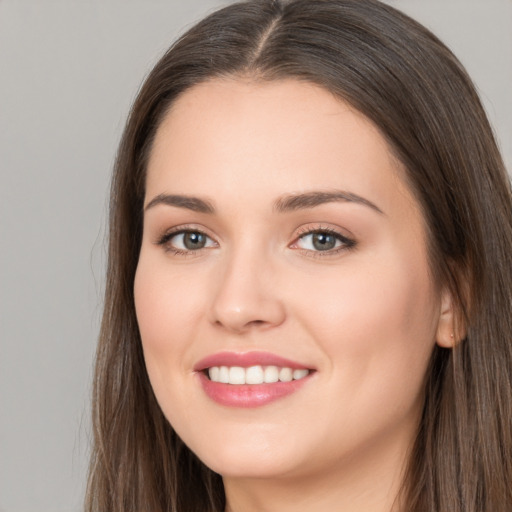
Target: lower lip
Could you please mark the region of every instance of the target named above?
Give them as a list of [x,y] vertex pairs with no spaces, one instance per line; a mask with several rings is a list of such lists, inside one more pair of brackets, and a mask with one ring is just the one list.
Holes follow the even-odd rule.
[[200,372],[198,374],[200,382],[207,396],[218,404],[231,407],[248,408],[259,407],[268,404],[292,394],[300,389],[304,384],[310,378],[311,374],[301,379],[295,380],[288,382],[279,382],[266,384],[244,385],[233,385],[210,381],[204,373]]

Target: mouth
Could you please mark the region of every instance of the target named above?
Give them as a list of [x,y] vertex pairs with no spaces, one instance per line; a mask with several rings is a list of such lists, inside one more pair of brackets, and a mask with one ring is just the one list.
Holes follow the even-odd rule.
[[194,368],[204,391],[209,398],[220,405],[232,407],[258,407],[293,394],[303,387],[312,377],[316,370],[305,365],[273,354],[260,352],[241,353],[225,352],[212,355],[199,362]]

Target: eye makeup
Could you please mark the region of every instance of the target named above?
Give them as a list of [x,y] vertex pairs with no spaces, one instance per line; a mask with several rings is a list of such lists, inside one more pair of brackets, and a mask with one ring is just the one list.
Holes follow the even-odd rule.
[[[325,257],[334,256],[344,251],[348,251],[356,246],[356,240],[350,238],[331,227],[321,225],[309,228],[305,227],[301,229],[295,239],[288,247],[291,249],[300,251],[304,255],[316,257]],[[203,230],[193,225],[181,225],[167,231],[157,239],[156,244],[163,247],[166,251],[178,256],[183,256],[196,254],[206,249],[218,248],[220,244]]]

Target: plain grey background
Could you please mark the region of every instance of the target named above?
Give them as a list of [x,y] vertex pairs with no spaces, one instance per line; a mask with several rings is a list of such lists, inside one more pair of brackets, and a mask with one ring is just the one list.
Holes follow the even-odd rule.
[[[129,108],[144,75],[179,33],[216,7],[227,3],[215,0],[0,0],[0,245],[1,249],[0,282],[0,512],[79,512],[82,503],[90,432],[88,405],[93,357],[101,312],[107,194],[109,175],[120,134]],[[508,168],[512,170],[512,0],[387,0],[427,25],[454,50],[475,80],[496,131]]]

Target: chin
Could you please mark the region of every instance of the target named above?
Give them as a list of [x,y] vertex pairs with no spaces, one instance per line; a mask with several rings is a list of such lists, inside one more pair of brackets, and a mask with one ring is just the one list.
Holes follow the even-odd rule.
[[254,478],[261,479],[282,477],[292,473],[294,465],[292,461],[284,460],[278,456],[269,454],[269,456],[255,456],[255,454],[239,454],[222,454],[217,457],[209,457],[201,459],[205,465],[223,477],[236,478]]
[[283,476],[292,472],[297,468],[302,466],[296,444],[291,438],[287,444],[267,438],[263,440],[261,436],[253,435],[244,436],[246,439],[235,439],[228,435],[221,441],[213,441],[211,437],[208,446],[189,446],[201,461],[212,470],[224,477],[243,478],[269,478]]

